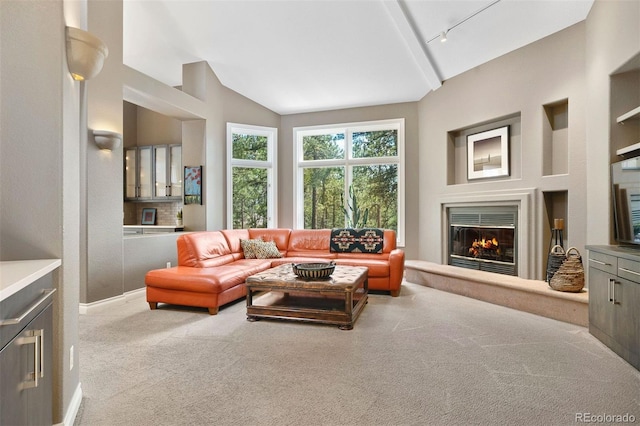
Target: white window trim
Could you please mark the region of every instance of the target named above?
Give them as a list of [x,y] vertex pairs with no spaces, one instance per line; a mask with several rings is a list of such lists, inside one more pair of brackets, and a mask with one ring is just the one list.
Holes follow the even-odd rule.
[[[303,187],[303,167],[320,166],[324,167],[335,166],[345,166],[387,164],[398,164],[398,213],[397,246],[404,247],[405,241],[405,118],[382,120],[299,127],[293,127],[294,154],[293,159],[294,164],[293,189],[294,193],[293,216],[295,218],[294,227],[298,229],[304,228]],[[351,140],[351,136],[354,132],[384,130],[396,129],[398,133],[398,157],[351,158],[351,152],[346,153],[348,159],[330,160],[303,160],[303,151],[301,145],[303,136],[332,133],[345,133],[345,140]],[[351,178],[345,169],[345,188],[348,188]],[[352,145],[346,144],[345,149],[350,150]]]
[[[266,168],[268,185],[267,194],[268,203],[267,216],[267,228],[277,228],[277,128],[234,123],[228,122],[227,125],[227,193],[227,210],[226,225],[227,229],[233,229],[233,183],[232,170],[233,166],[246,167]],[[236,133],[248,134],[267,137],[268,144],[267,153],[267,161],[232,159],[233,148],[232,150],[233,139],[232,135]]]

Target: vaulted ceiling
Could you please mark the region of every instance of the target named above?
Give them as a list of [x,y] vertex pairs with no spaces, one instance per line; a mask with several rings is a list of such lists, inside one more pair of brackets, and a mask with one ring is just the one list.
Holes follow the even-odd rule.
[[[280,114],[285,114],[414,101],[439,88],[444,81],[502,55],[584,20],[594,0],[256,0],[124,0],[124,64],[171,86],[180,86],[182,82],[182,64],[206,60],[222,83],[229,88]],[[447,42],[440,41],[442,31],[447,33]]]

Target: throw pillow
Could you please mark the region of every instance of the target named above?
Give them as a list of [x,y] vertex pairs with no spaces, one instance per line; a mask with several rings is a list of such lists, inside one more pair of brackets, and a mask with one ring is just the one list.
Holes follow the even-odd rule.
[[336,229],[332,229],[330,240],[330,251],[340,253],[346,253],[353,252],[357,248],[358,238],[358,233],[356,229],[348,228],[338,228]]
[[254,246],[256,258],[261,259],[277,258],[281,258],[282,256],[276,245],[274,241],[270,241],[266,242],[259,242],[255,243],[255,248]]
[[345,228],[332,229],[330,243],[330,251],[341,253],[376,253],[378,254],[383,252],[384,236],[384,230],[376,228],[365,228],[359,229]]
[[244,256],[247,259],[257,259],[256,250],[256,243],[262,243],[262,239],[252,239],[250,240],[240,239],[240,243],[243,250]]
[[378,254],[383,252],[384,237],[384,232],[382,229],[374,228],[364,228],[360,230],[360,243],[362,250],[362,252],[367,253],[378,253]]

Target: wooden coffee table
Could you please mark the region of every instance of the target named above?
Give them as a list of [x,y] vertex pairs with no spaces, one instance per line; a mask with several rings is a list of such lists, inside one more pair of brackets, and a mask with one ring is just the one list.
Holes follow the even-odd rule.
[[[353,328],[354,323],[366,304],[368,296],[368,271],[367,267],[336,266],[332,275],[324,279],[302,279],[293,273],[292,264],[284,264],[246,278],[247,294],[247,319],[252,322],[262,318],[275,318],[307,321],[337,325],[343,330],[349,330]],[[259,297],[253,297],[260,292],[266,292]]]

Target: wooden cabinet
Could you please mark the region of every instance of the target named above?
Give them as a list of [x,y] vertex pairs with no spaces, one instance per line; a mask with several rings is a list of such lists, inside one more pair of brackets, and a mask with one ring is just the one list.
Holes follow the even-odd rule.
[[128,148],[125,151],[124,167],[125,171],[124,182],[124,200],[129,201],[176,201],[182,198],[182,170],[181,145],[153,145]]
[[640,371],[640,250],[632,247],[604,246],[589,246],[589,261],[588,278],[589,300],[589,331],[597,338]]

